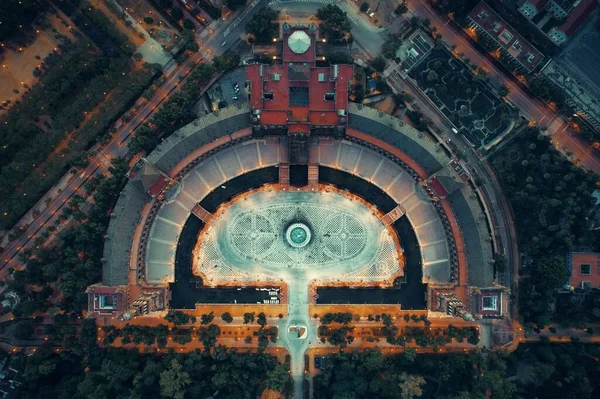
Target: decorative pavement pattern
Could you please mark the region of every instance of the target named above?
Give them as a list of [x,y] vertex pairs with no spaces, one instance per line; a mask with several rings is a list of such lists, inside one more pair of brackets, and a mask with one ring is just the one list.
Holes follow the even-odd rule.
[[402,271],[402,263],[392,234],[375,214],[366,206],[337,193],[329,192],[300,192],[269,191],[256,193],[235,202],[215,217],[199,237],[195,253],[194,269],[196,274],[204,275],[209,285],[236,281],[261,281],[284,280],[300,274],[310,280],[331,281],[385,281]]

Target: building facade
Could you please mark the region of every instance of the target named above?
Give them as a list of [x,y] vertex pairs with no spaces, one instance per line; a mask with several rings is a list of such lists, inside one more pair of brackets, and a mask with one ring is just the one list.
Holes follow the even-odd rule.
[[545,56],[539,51],[524,38],[510,25],[505,21],[492,9],[484,2],[480,2],[471,12],[468,16],[469,28],[485,40],[489,40],[498,51],[504,56],[511,60],[517,72],[524,74],[528,74],[534,71],[540,64]]

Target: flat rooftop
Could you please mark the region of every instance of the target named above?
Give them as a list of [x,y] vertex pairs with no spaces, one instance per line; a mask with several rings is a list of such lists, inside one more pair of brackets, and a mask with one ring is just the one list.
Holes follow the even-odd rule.
[[531,44],[484,2],[482,1],[470,12],[469,17],[474,23],[495,39],[498,44],[514,57],[526,68],[533,71],[541,62],[545,56]]
[[[316,36],[307,30],[292,30],[284,36],[283,63],[273,65],[255,64],[247,66],[247,75],[250,82],[250,102],[252,110],[260,110],[260,123],[264,125],[285,125],[289,124],[320,125],[337,125],[339,120],[338,110],[347,110],[348,104],[348,87],[352,79],[353,69],[351,65],[334,65],[327,67],[317,67],[315,59],[315,44]],[[298,43],[293,41],[288,44],[289,37],[297,32],[301,32],[304,42]],[[294,52],[294,48],[302,50],[307,47],[304,52]]]

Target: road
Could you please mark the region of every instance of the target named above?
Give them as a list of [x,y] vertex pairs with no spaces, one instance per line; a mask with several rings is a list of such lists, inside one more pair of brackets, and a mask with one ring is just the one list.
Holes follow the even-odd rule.
[[[152,116],[159,108],[160,104],[181,86],[194,66],[203,61],[203,56],[208,62],[212,56],[219,55],[232,47],[245,30],[245,21],[266,5],[267,0],[257,0],[254,7],[243,10],[235,20],[236,14],[228,21],[219,21],[214,34],[204,41],[201,47],[201,51],[191,56],[170,74],[167,81],[159,88],[152,99],[139,109],[131,120],[118,129],[111,141],[96,155],[92,162],[69,181],[67,186],[58,193],[56,187],[48,191],[52,193],[53,199],[30,224],[21,236],[7,245],[0,256],[0,278],[5,279],[8,268],[15,268],[21,266],[18,255],[21,250],[33,247],[36,235],[42,232],[46,226],[52,226],[57,219],[61,209],[85,184],[92,177],[105,173],[110,165],[110,159],[121,157],[128,153],[127,144],[130,137],[137,127]],[[223,34],[228,31],[229,38],[224,46],[222,45],[224,38]],[[21,221],[16,225],[22,225]]]
[[435,27],[449,45],[457,45],[456,52],[461,52],[474,63],[482,67],[487,71],[490,78],[495,80],[500,84],[506,85],[510,91],[507,99],[519,109],[526,118],[537,123],[539,127],[547,128],[547,132],[551,135],[555,145],[564,152],[573,153],[572,157],[578,165],[600,174],[600,161],[595,155],[591,146],[577,136],[569,126],[564,118],[558,114],[539,99],[531,97],[500,70],[486,57],[477,50],[459,33],[449,24],[449,18],[445,16],[439,16],[425,0],[407,0],[410,14],[429,19],[431,23],[431,27]]

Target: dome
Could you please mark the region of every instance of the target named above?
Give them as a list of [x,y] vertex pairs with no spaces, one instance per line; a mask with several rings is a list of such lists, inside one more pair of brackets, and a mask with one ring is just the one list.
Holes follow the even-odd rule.
[[307,51],[311,44],[311,39],[304,31],[298,30],[291,34],[288,39],[288,45],[293,52],[297,54],[301,54]]

